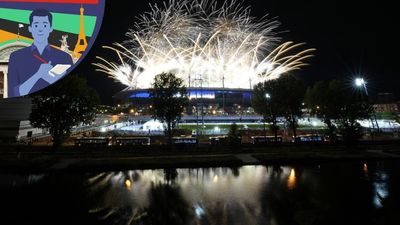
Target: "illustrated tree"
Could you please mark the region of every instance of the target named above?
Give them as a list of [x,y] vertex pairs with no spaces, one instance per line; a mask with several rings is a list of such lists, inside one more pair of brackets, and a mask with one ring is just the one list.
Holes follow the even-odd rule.
[[154,118],[158,119],[162,122],[166,122],[167,128],[168,144],[171,144],[173,134],[172,129],[175,127],[176,123],[180,118],[183,112],[189,101],[187,96],[187,92],[186,88],[183,84],[183,80],[177,77],[171,73],[163,73],[156,76],[150,92],[150,96],[152,104],[152,114]]
[[53,147],[55,150],[59,148],[64,141],[70,136],[72,128],[82,124],[90,124],[95,118],[97,112],[96,108],[99,103],[99,97],[95,90],[90,87],[86,84],[86,80],[75,75],[69,75],[60,81],[33,96],[33,108],[29,119],[32,126],[37,128],[48,129],[53,139]]
[[256,112],[262,115],[265,121],[272,122],[270,127],[275,136],[275,141],[277,141],[278,132],[279,128],[277,119],[280,114],[280,109],[278,105],[279,98],[277,89],[278,82],[275,80],[271,80],[255,85],[253,91],[252,106]]
[[276,80],[277,83],[276,88],[276,97],[277,107],[282,114],[285,118],[289,125],[293,133],[294,138],[296,139],[297,135],[298,118],[303,115],[301,111],[305,93],[306,92],[306,88],[303,81],[291,75],[285,75]]

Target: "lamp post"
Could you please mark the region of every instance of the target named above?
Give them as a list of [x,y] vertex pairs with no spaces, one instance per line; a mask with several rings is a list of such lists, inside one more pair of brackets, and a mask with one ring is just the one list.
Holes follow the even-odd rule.
[[[203,104],[204,106],[203,100],[202,85],[203,79],[201,78],[197,78],[193,80],[196,81],[200,81],[200,91],[201,103],[201,107],[202,125],[202,130],[204,126],[204,113]],[[196,88],[196,113],[197,117],[196,122],[196,138],[199,134],[199,108],[198,91]]]
[[[271,103],[271,95],[268,93],[266,93],[265,96],[267,102],[269,102],[269,106],[270,116],[272,116]],[[267,137],[266,132],[266,119],[264,119],[264,133],[265,143],[266,141],[266,135]]]
[[222,105],[223,111],[224,116],[225,114],[225,78],[223,75],[222,80],[222,93],[223,107]]
[[366,94],[368,97],[368,91],[367,89],[365,80],[362,78],[356,78],[355,81],[355,85],[360,88],[361,87],[363,87]]
[[[369,96],[367,88],[366,83],[366,82],[363,78],[359,77],[357,78],[355,78],[355,86],[359,88],[364,88],[365,93],[368,98]],[[373,115],[375,122],[375,125],[374,126],[374,122],[372,120],[372,127],[374,128],[375,126],[376,125],[377,130],[379,131],[379,126],[376,118],[375,111],[373,108]]]

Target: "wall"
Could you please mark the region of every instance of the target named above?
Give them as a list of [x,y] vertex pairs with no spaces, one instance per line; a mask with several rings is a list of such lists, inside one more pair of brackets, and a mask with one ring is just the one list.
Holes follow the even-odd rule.
[[18,140],[27,136],[28,132],[32,132],[32,136],[42,135],[44,132],[40,129],[33,128],[30,124],[29,117],[32,107],[31,99],[27,97],[22,98],[0,99],[0,139],[11,139]]

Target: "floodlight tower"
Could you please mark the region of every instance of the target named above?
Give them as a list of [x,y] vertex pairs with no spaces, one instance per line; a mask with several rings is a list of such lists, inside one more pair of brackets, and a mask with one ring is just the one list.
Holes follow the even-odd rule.
[[[367,97],[369,97],[369,96],[366,84],[367,82],[363,79],[365,78],[360,77],[356,77],[358,78],[355,78],[354,82],[356,87],[361,88],[363,88]],[[373,116],[375,121],[375,125],[373,124],[373,120],[372,123],[373,128],[376,125],[377,130],[379,131],[379,125],[376,118],[375,111],[373,108]]]

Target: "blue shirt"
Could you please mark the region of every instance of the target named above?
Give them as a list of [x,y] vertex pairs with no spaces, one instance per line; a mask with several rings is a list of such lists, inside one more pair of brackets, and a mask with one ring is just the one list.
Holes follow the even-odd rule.
[[[70,55],[62,51],[57,49],[50,46],[46,46],[41,55],[33,43],[31,46],[21,49],[12,53],[10,56],[8,68],[8,97],[15,97],[20,96],[19,90],[19,86],[29,79],[33,75],[37,72],[39,68],[44,62],[41,61],[36,57],[34,55],[38,56],[43,59],[47,62],[51,61],[52,66],[59,64],[68,64],[73,65],[72,59]],[[29,93],[32,93],[40,90],[48,86],[50,84],[43,79],[39,79],[32,88]]]

